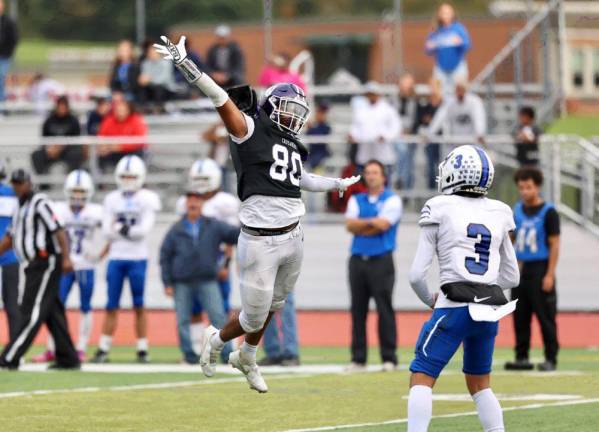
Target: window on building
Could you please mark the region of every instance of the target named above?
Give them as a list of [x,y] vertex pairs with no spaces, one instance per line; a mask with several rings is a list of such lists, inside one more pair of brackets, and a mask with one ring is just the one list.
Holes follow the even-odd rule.
[[573,87],[577,89],[582,89],[584,86],[584,51],[580,48],[573,48],[570,52],[570,68],[572,83]]
[[596,89],[599,89],[599,48],[594,48],[593,51],[593,62],[592,71],[593,75],[592,80],[593,78],[593,84]]

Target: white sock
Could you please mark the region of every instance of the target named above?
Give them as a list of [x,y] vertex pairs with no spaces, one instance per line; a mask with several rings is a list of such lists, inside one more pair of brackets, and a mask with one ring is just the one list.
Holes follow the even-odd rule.
[[504,432],[503,414],[499,403],[491,388],[487,388],[478,392],[472,396],[477,408],[479,418],[485,432]]
[[201,354],[202,345],[203,345],[205,325],[201,321],[196,323],[191,323],[190,328],[190,333],[192,344],[193,349],[197,354]]
[[257,350],[258,346],[251,345],[244,341],[240,347],[240,351],[244,352],[246,354],[250,357],[255,359],[256,358]]
[[48,332],[47,347],[47,351],[50,352],[54,353],[55,351],[55,345],[54,340],[51,334],[49,333]]
[[105,352],[107,352],[110,350],[112,342],[112,336],[102,334],[100,337],[99,343],[98,345],[99,349]]
[[137,340],[137,351],[148,351],[149,347],[148,339],[146,338],[140,338],[138,339]]
[[220,350],[224,347],[225,343],[221,338],[220,335],[220,331],[218,331],[211,337],[210,342],[211,346],[216,349]]
[[426,432],[432,417],[432,388],[427,386],[420,385],[416,385],[410,388],[408,404],[408,423],[407,432]]
[[87,346],[92,329],[92,315],[91,311],[86,313],[82,313],[81,315],[77,348],[76,350],[86,352]]

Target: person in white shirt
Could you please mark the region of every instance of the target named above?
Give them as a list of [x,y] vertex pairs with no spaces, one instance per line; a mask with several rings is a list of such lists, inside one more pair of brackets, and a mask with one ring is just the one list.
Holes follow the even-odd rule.
[[[62,221],[69,240],[70,254],[73,263],[74,271],[61,274],[59,295],[61,302],[65,305],[73,284],[77,282],[79,291],[81,318],[79,328],[79,335],[76,349],[81,362],[85,361],[86,351],[92,328],[91,300],[94,289],[96,263],[105,256],[108,250],[108,244],[98,249],[98,235],[102,220],[102,206],[90,202],[94,190],[94,186],[90,175],[85,170],[74,170],[66,178],[64,189],[66,201],[57,202],[55,206],[56,214]],[[49,335],[46,352],[32,358],[32,362],[51,362],[55,358],[53,338]]]
[[487,126],[486,111],[482,99],[474,93],[468,91],[466,82],[456,83],[455,96],[445,100],[435,114],[427,132],[427,136],[431,141],[441,131],[446,135],[452,136],[471,137],[480,143],[484,143],[484,137],[487,132]]
[[[508,302],[504,292],[517,286],[520,278],[519,269],[510,235],[515,228],[512,211],[505,203],[485,197],[493,182],[494,167],[486,152],[480,147],[465,145],[454,149],[439,166],[439,195],[429,200],[423,207],[419,221],[421,232],[418,247],[409,275],[410,284],[423,303],[433,309],[432,317],[424,324],[416,344],[415,357],[410,366],[411,375],[408,405],[408,432],[427,432],[432,414],[432,390],[441,372],[460,346],[463,345],[463,369],[467,386],[475,404],[484,432],[504,432],[502,409],[490,386],[494,344],[498,329],[498,320],[514,311],[516,301]],[[436,254],[438,258],[440,276],[441,292],[430,293],[426,275]]]
[[371,159],[375,159],[385,165],[388,176],[396,160],[396,152],[394,146],[395,141],[401,132],[401,120],[397,111],[382,95],[382,89],[379,83],[372,81],[365,84],[365,97],[353,102],[353,116],[350,131],[350,140],[358,145],[356,164],[362,167]]
[[[240,200],[232,194],[220,190],[222,183],[222,169],[215,160],[207,158],[195,161],[191,167],[188,176],[188,186],[190,190],[202,191],[206,200],[202,206],[202,214],[234,226],[240,226],[239,216]],[[219,287],[223,298],[225,313],[230,314],[230,294],[231,290],[230,273],[230,264],[233,254],[233,245],[222,245],[222,253],[218,278]],[[194,298],[191,322],[191,337],[194,349],[199,354],[202,346],[205,327],[202,321],[203,306]],[[186,196],[180,196],[176,203],[176,212],[180,217],[186,213]]]
[[107,270],[108,298],[106,309],[106,315],[97,351],[91,362],[103,363],[108,361],[108,355],[112,342],[112,336],[116,328],[118,310],[125,278],[129,280],[136,320],[137,350],[137,360],[141,363],[149,362],[146,317],[144,306],[144,291],[148,254],[147,236],[154,226],[156,213],[161,207],[160,199],[156,193],[142,187],[145,179],[146,169],[142,159],[134,155],[128,155],[119,160],[115,172],[118,189],[108,194],[105,199],[102,229],[106,237],[110,240],[109,259]]

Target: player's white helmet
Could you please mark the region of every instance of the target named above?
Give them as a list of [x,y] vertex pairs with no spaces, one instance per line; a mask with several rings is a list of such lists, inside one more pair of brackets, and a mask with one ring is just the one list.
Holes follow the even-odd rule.
[[126,155],[118,163],[115,170],[115,177],[118,188],[122,191],[127,192],[134,192],[140,189],[144,183],[146,175],[146,168],[145,164],[141,158],[135,155]]
[[492,162],[486,152],[481,147],[470,145],[464,145],[454,149],[448,155],[439,165],[438,190],[443,194],[449,195],[459,192],[466,192],[484,195],[488,192],[492,184],[494,176],[494,167]]
[[64,189],[65,196],[72,207],[84,207],[91,198],[94,192],[94,185],[91,176],[84,170],[75,170],[68,174],[65,182]]
[[190,169],[188,179],[188,191],[193,193],[204,194],[216,191],[221,188],[222,176],[222,171],[219,165],[212,159],[207,158],[195,161]]

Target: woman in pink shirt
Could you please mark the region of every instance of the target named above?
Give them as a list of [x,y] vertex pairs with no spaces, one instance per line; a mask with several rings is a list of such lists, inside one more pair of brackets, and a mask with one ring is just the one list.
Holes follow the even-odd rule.
[[306,85],[298,73],[293,72],[289,69],[290,57],[287,53],[279,53],[272,58],[262,71],[259,77],[259,84],[264,87],[269,87],[278,83],[291,83],[296,85],[306,92]]

